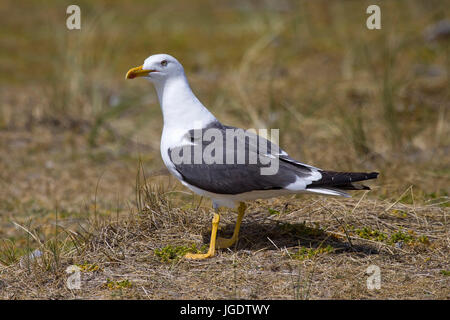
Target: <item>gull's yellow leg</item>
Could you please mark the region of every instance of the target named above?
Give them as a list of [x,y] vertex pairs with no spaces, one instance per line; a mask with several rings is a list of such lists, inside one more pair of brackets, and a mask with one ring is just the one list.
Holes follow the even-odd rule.
[[237,241],[239,233],[240,227],[244,214],[245,214],[246,206],[244,202],[241,202],[238,208],[238,215],[234,231],[232,237],[228,239],[219,237],[217,240],[217,248],[228,248],[230,247]]
[[205,254],[201,254],[187,253],[184,257],[188,259],[203,259],[208,258],[214,256],[216,244],[216,241],[217,231],[220,219],[220,215],[218,213],[214,213],[214,216],[212,222],[212,229],[211,233],[210,246],[208,252]]

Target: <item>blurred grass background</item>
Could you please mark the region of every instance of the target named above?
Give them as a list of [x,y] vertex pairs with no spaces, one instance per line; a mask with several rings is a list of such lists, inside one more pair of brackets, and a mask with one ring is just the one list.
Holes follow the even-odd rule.
[[[381,173],[370,196],[385,199],[396,199],[412,186],[412,191],[401,200],[427,203],[448,198],[450,171],[449,88],[450,57],[448,36],[432,40],[427,37],[433,25],[449,17],[449,1],[206,1],[76,1],[81,9],[81,30],[67,30],[66,25],[66,8],[74,1],[21,1],[3,0],[0,4],[0,179],[0,238],[15,241],[19,246],[27,244],[23,231],[13,227],[11,220],[52,231],[47,222],[59,217],[75,224],[87,217],[100,215],[110,219],[134,206],[134,183],[140,158],[149,173],[164,168],[159,153],[162,118],[154,90],[146,81],[125,81],[124,76],[129,68],[140,65],[147,56],[158,53],[170,53],[182,62],[194,91],[202,102],[224,123],[247,128],[280,128],[280,145],[296,159],[325,169],[342,170],[375,170]],[[381,5],[382,30],[368,30],[366,8],[371,4]]]

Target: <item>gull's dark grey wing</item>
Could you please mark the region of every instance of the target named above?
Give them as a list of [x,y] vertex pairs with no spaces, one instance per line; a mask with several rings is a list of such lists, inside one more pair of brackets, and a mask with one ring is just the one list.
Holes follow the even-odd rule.
[[[246,192],[261,190],[268,190],[287,189],[294,192],[303,190],[322,194],[346,196],[350,196],[342,190],[353,190],[370,189],[365,186],[354,183],[356,182],[376,178],[378,173],[374,172],[370,173],[325,171],[302,163],[292,158],[275,144],[266,139],[251,132],[245,131],[246,134],[240,134],[233,136],[227,136],[227,130],[243,133],[243,129],[223,125],[216,121],[209,124],[206,128],[186,132],[186,139],[190,144],[184,146],[168,149],[169,157],[184,181],[198,188],[211,192],[221,194],[238,194]],[[278,161],[278,170],[271,175],[263,175],[261,171],[270,167],[270,161]],[[205,152],[217,138],[223,143],[211,153]],[[184,162],[176,161],[173,156],[178,154],[178,161],[182,153],[190,154],[191,158]],[[192,156],[196,151],[199,155],[211,154],[213,160],[200,156],[200,161],[195,162]],[[239,163],[238,157],[239,149],[244,150],[245,155]],[[231,163],[226,157],[231,154]],[[256,158],[256,163],[250,160]]]

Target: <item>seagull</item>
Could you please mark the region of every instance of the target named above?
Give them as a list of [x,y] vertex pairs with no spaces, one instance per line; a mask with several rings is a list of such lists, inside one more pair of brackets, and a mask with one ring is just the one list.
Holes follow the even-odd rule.
[[[209,248],[207,253],[189,253],[184,256],[188,259],[203,259],[213,257],[216,249],[231,247],[238,239],[240,227],[246,208],[246,201],[280,196],[289,194],[306,193],[350,197],[344,190],[370,190],[370,188],[356,182],[377,178],[378,173],[326,171],[300,162],[292,158],[276,144],[261,135],[223,124],[200,102],[191,89],[182,66],[178,60],[167,54],[156,54],[147,58],[141,66],[130,69],[126,75],[126,80],[141,77],[150,81],[155,87],[162,113],[164,122],[161,139],[160,148],[162,159],[169,172],[173,175],[185,186],[197,194],[211,198],[214,210]],[[238,214],[232,238],[217,238],[217,232],[220,219],[219,207],[237,208]],[[209,146],[215,142],[212,152]],[[211,152],[206,156],[208,147]],[[263,172],[264,168],[271,173]]]

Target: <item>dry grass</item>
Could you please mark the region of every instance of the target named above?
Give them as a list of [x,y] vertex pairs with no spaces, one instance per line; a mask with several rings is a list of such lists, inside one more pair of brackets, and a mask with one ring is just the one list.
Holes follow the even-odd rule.
[[[199,248],[208,241],[211,210],[195,201],[182,207],[172,192],[147,186],[141,196],[144,208],[121,221],[105,223],[75,237],[82,245],[62,253],[56,265],[50,248],[40,247],[44,254],[19,268],[15,264],[2,270],[2,298],[21,298],[95,299],[113,298],[164,299],[337,299],[385,298],[402,299],[450,299],[448,271],[448,232],[446,210],[438,205],[418,206],[375,200],[304,199],[292,197],[288,199],[251,203],[243,223],[241,239],[233,250],[221,250],[215,258],[204,261],[185,261],[173,248],[188,250],[194,246]],[[64,271],[72,263],[81,267],[81,290],[69,290],[65,285],[67,275]],[[366,270],[370,264],[381,268],[381,289],[373,291],[366,288]],[[231,235],[235,215],[224,213],[221,234]],[[366,230],[376,231],[387,236],[385,240],[378,239]],[[165,257],[160,252],[168,253]]]
[[[2,28],[0,32],[0,140],[0,298],[162,298],[268,298],[272,299],[371,298],[449,298],[448,190],[450,175],[449,79],[450,59],[448,40],[428,41],[423,35],[429,26],[450,16],[445,1],[382,1],[382,30],[372,31],[365,29],[366,1],[283,1],[271,2],[235,1],[218,5],[206,0],[188,4],[182,1],[162,2],[81,1],[82,31],[67,31],[65,25],[67,1],[1,1]],[[158,148],[162,121],[155,94],[145,81],[124,82],[123,78],[127,68],[138,65],[149,53],[167,52],[182,60],[195,93],[223,123],[248,128],[280,128],[281,145],[295,158],[326,169],[381,171],[372,191],[349,200],[315,197],[291,197],[251,203],[237,248],[220,251],[216,258],[196,263],[175,258],[187,250],[200,250],[208,241],[211,214],[209,201],[191,195],[164,172]],[[82,290],[67,290],[65,268],[73,263],[82,267]],[[382,290],[367,291],[365,270],[373,263],[381,268]],[[235,215],[224,211],[221,233],[231,233]],[[30,263],[26,256],[37,249],[44,254]]]

